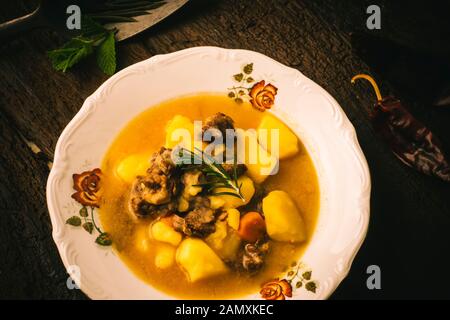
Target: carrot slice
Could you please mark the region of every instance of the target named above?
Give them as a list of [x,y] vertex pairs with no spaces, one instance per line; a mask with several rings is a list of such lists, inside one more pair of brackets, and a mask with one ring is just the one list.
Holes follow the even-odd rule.
[[257,212],[248,212],[241,217],[238,232],[239,235],[243,240],[251,242],[255,242],[259,239],[263,237],[266,229],[265,222],[262,216]]

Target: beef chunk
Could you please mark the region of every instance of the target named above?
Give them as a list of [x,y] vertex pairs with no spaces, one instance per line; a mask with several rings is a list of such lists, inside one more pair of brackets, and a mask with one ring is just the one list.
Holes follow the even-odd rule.
[[139,218],[150,216],[156,217],[157,216],[165,216],[177,210],[177,204],[174,200],[166,204],[158,205],[151,204],[144,200],[138,198],[134,198],[130,200],[136,202],[130,204],[130,206],[134,206],[137,210],[133,213]]
[[223,139],[225,139],[226,135],[226,129],[234,129],[234,123],[233,119],[226,115],[222,113],[216,113],[216,114],[207,118],[202,128],[202,130],[203,134],[206,130],[213,128],[218,129],[222,134]]
[[245,245],[243,254],[242,259],[242,267],[247,271],[252,273],[258,271],[262,267],[264,262],[264,258],[268,251],[269,247],[268,242],[262,242],[264,243],[247,244]]
[[145,175],[137,177],[132,187],[131,195],[129,204],[131,212],[138,217],[143,217],[158,214],[167,210],[171,210],[174,205],[170,203],[174,201],[177,193],[177,169],[171,158],[171,149],[161,148],[159,152],[155,153],[150,160],[150,166]]
[[204,238],[211,233],[215,231],[215,221],[216,219],[214,210],[210,208],[210,203],[209,199],[205,197],[198,196],[194,197],[190,204],[191,209],[184,218],[179,216],[175,216],[173,220],[173,225],[174,229],[183,233],[188,236],[192,236]]

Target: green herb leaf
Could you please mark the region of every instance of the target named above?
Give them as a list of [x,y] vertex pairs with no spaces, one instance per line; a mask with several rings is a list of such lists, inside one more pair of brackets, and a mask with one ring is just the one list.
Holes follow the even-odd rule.
[[48,55],[51,61],[53,66],[56,70],[64,72],[78,62],[93,52],[94,40],[86,38],[80,36],[74,38],[64,45],[62,48],[54,50],[48,52]]
[[306,283],[305,287],[306,289],[307,290],[311,292],[316,293],[316,291],[317,287],[315,282],[313,281],[309,281],[311,282]]
[[70,218],[66,220],[66,224],[68,224],[74,226],[80,226],[81,224],[81,218],[77,216],[74,216],[70,217]]
[[243,100],[240,98],[236,98],[235,101],[236,103],[241,104],[243,103]]
[[300,281],[299,280],[296,284],[296,288],[298,288],[302,287],[303,283]]
[[92,234],[94,227],[92,222],[85,222],[82,226],[84,229],[85,230],[89,233]]
[[247,83],[255,82],[253,81],[255,80],[251,77],[249,77],[246,79]]
[[237,74],[233,75],[233,77],[237,82],[241,82],[244,76],[242,73]]
[[294,275],[294,271],[290,271],[286,274],[290,277]]
[[302,275],[302,277],[306,280],[310,280],[311,278],[312,272],[310,271],[306,271],[308,272],[304,272]]
[[252,63],[245,65],[243,69],[244,73],[249,74],[251,74],[253,70],[253,63]]
[[112,244],[112,240],[109,234],[105,232],[103,232],[96,238],[95,242],[100,245],[103,246],[110,246]]
[[228,97],[233,98],[235,97],[235,93],[233,92],[229,92],[228,95]]
[[97,53],[97,63],[100,68],[105,74],[110,75],[114,75],[116,68],[116,60],[115,43],[114,32],[109,32],[105,39],[98,48]]
[[88,217],[88,211],[86,207],[84,205],[79,211],[80,216],[83,217]]

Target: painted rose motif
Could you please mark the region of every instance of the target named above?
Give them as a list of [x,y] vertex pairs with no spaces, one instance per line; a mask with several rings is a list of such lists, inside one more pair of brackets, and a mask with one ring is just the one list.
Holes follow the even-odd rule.
[[73,174],[73,188],[77,191],[71,197],[84,206],[99,207],[101,196],[101,169],[97,168],[90,171],[86,171],[80,174]]
[[[110,234],[101,230],[101,228],[96,224],[94,216],[94,207],[100,208],[101,192],[101,180],[102,174],[101,169],[97,168],[92,170],[83,172],[80,174],[73,174],[73,187],[76,192],[70,196],[82,205],[78,215],[72,216],[66,220],[66,224],[76,227],[81,227],[91,235],[95,229],[99,234],[95,240],[96,243],[102,246],[109,246],[113,243]],[[89,207],[90,209],[90,218],[89,215]]]
[[241,103],[245,101],[250,102],[254,108],[260,111],[264,111],[271,108],[274,104],[276,93],[277,95],[278,88],[271,84],[266,84],[264,80],[259,81],[253,85],[250,85],[256,81],[251,75],[253,71],[253,63],[249,63],[242,68],[240,73],[233,75],[233,79],[238,84],[228,89],[228,97],[235,100],[236,103]]
[[286,280],[284,279],[280,280],[276,279],[263,284],[262,289],[261,288],[260,293],[262,297],[263,298],[267,300],[285,300],[285,297],[292,297],[292,289],[291,284]]
[[286,297],[292,297],[293,291],[298,289],[303,288],[308,291],[315,294],[317,289],[318,283],[314,280],[312,280],[312,271],[303,263],[293,262],[290,266],[287,272],[285,277],[281,280],[277,279],[269,281],[262,285],[260,292],[262,298],[268,300],[285,300]]
[[252,106],[261,111],[266,111],[264,110],[269,109],[273,106],[278,89],[270,83],[266,85],[264,80],[262,80],[256,84],[250,89],[249,95],[251,99]]

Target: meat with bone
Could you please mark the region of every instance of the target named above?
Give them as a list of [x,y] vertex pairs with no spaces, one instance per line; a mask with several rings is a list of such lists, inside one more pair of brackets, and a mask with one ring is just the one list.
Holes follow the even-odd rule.
[[234,123],[233,119],[226,115],[222,113],[216,113],[206,119],[204,124],[202,128],[202,132],[205,133],[208,129],[215,128],[213,129],[218,129],[222,134],[223,139],[225,139],[226,135],[226,129],[234,129]]
[[252,273],[258,271],[262,267],[264,262],[264,258],[268,251],[269,247],[268,242],[258,243],[253,244],[250,243],[245,245],[243,254],[242,259],[242,267],[247,271]]
[[173,225],[174,229],[183,233],[188,236],[192,236],[199,237],[203,238],[215,231],[215,220],[216,222],[215,210],[211,209],[210,205],[210,201],[207,197],[197,196],[190,202],[190,211],[183,217],[175,215],[173,219]]
[[154,216],[166,213],[176,207],[175,202],[178,191],[178,171],[176,166],[171,159],[171,149],[167,149],[163,147],[160,151],[155,153],[150,160],[150,166],[145,175],[137,177],[132,187],[129,203],[130,211],[138,217]]

